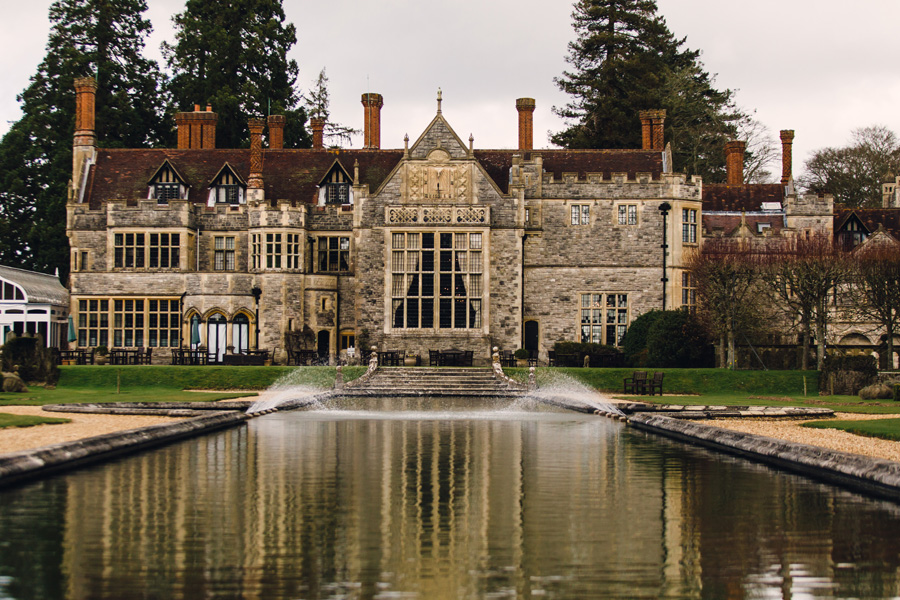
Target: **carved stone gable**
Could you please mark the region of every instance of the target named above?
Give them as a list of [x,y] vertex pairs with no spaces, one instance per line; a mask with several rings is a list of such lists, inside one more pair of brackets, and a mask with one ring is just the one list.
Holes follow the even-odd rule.
[[468,157],[468,149],[442,117],[438,116],[413,146],[410,153],[411,158],[418,159],[426,158],[434,149],[443,149],[451,158],[458,159]]

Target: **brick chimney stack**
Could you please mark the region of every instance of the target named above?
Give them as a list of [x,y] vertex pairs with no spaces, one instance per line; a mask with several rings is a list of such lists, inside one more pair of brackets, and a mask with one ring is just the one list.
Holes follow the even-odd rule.
[[516,108],[518,112],[518,150],[533,150],[533,115],[536,105],[534,98],[520,98],[516,100]]
[[782,144],[782,170],[781,185],[785,187],[792,178],[792,143],[794,136],[794,130],[780,130],[780,137]]
[[364,107],[364,148],[371,149],[380,149],[380,111],[383,106],[383,98],[381,94],[373,93],[362,94],[361,101]]
[[97,86],[96,79],[89,77],[75,79],[74,84],[76,95],[76,117],[74,139],[74,146],[96,146],[95,123],[95,102]]
[[248,180],[248,188],[252,190],[263,190],[263,164],[262,141],[262,135],[265,124],[263,119],[252,118],[248,120],[248,125],[250,133],[250,172]]
[[642,149],[647,150],[664,150],[664,125],[666,114],[665,110],[661,109],[659,110],[648,110],[640,111],[639,114],[642,126]]
[[211,106],[207,106],[205,111],[201,110],[200,104],[195,104],[194,112],[180,112],[175,115],[177,130],[177,149],[215,149],[215,138],[217,119],[217,114],[211,111]]
[[95,78],[86,77],[75,79],[74,84],[76,95],[75,129],[73,139],[73,171],[72,182],[74,191],[80,196],[87,165],[96,158],[95,104],[97,85]]
[[325,119],[315,117],[310,119],[310,126],[312,130],[313,144],[313,149],[322,149],[324,146],[324,133]]
[[743,185],[743,165],[746,142],[742,141],[730,141],[725,144],[726,166],[727,176],[726,181],[728,185]]
[[282,115],[269,115],[267,119],[268,127],[269,145],[269,149],[283,149],[285,117]]

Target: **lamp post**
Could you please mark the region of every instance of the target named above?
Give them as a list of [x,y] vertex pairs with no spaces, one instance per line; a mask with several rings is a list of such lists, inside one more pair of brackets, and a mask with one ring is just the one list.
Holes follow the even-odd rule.
[[262,292],[261,287],[256,286],[251,289],[251,294],[253,295],[255,302],[255,350],[259,350],[259,302]]
[[661,280],[662,284],[662,309],[666,311],[666,292],[668,279],[667,276],[667,258],[668,252],[667,229],[667,218],[669,211],[673,208],[669,202],[664,202],[659,206],[659,210],[662,216],[663,230],[662,247],[662,276]]

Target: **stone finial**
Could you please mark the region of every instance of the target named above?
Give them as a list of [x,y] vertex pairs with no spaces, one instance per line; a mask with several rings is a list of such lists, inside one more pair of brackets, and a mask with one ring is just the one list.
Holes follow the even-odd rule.
[[442,91],[440,87],[439,87],[437,91],[437,114],[441,114],[442,112]]

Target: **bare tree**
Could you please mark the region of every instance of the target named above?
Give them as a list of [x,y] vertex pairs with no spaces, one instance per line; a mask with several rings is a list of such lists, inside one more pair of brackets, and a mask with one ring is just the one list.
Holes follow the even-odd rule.
[[883,241],[873,238],[868,243],[857,248],[852,257],[852,277],[848,286],[851,311],[856,317],[877,323],[884,331],[887,347],[888,366],[893,366],[894,346],[894,336],[900,329],[900,249],[894,241],[887,239]]
[[745,333],[754,327],[754,323],[758,323],[761,309],[757,294],[759,271],[754,252],[746,240],[727,238],[706,240],[701,250],[694,252],[687,257],[686,266],[690,271],[697,291],[699,308],[706,316],[711,330],[718,338],[719,366],[735,367],[735,341],[738,333]]
[[740,121],[738,129],[738,139],[745,140],[747,144],[745,153],[744,166],[744,182],[750,184],[773,183],[774,179],[771,169],[773,165],[777,164],[780,155],[777,142],[768,127],[760,121],[750,116],[746,116]]
[[835,246],[831,237],[823,233],[815,233],[808,236],[799,236],[771,241],[762,248],[762,279],[773,296],[774,304],[785,310],[789,318],[798,324],[801,330],[803,351],[802,369],[808,369],[808,359],[811,340],[815,339],[817,351],[817,368],[821,370],[824,362],[827,328],[833,317],[834,312],[829,306],[829,300],[837,288],[849,280],[848,262],[844,253]]

